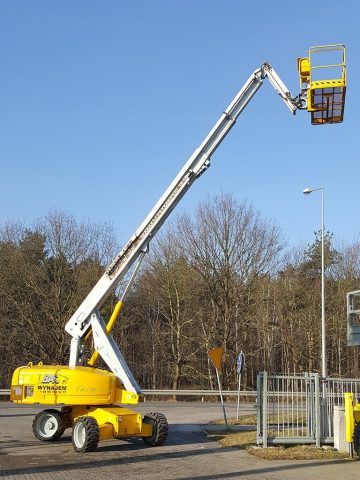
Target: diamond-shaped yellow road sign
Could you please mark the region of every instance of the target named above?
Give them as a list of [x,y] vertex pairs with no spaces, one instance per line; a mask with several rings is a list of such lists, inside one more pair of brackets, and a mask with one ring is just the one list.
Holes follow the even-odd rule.
[[214,366],[217,370],[220,370],[221,366],[222,359],[223,353],[223,349],[221,348],[218,348],[208,351],[208,355],[212,362]]

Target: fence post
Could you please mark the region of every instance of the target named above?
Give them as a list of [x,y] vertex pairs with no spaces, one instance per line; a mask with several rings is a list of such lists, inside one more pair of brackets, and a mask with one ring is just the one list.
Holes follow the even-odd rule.
[[262,372],[258,372],[257,377],[256,397],[257,419],[257,445],[259,445],[260,441],[261,439],[262,441],[262,431],[261,433],[262,425]]
[[314,435],[313,428],[314,423],[313,418],[314,417],[313,412],[313,400],[314,396],[312,390],[312,379],[309,373],[305,372],[304,374],[305,384],[305,408],[306,412],[307,432],[307,436],[311,437]]
[[322,396],[323,414],[322,419],[323,417],[323,437],[325,438],[334,437],[333,430],[334,401],[334,397],[330,397],[330,383],[327,378],[322,378]]
[[267,402],[268,398],[267,391],[267,371],[263,371],[262,400],[262,426],[263,444],[263,448],[267,448],[268,446],[268,413]]
[[320,385],[319,374],[315,372],[314,376],[315,388],[315,430],[316,442],[316,446],[319,447],[321,446],[321,408],[320,389]]

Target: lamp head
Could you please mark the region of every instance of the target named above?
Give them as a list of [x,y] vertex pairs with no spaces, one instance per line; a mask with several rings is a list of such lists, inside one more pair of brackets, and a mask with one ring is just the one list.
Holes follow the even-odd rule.
[[309,188],[305,188],[303,191],[303,194],[307,195],[313,192],[313,189]]

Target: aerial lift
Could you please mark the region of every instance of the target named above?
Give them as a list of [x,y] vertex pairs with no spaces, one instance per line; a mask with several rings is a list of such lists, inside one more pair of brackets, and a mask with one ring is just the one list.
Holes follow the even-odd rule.
[[[264,63],[253,72],[201,144],[190,157],[135,233],[108,267],[103,275],[64,327],[71,338],[69,366],[57,365],[30,364],[16,369],[13,375],[11,389],[11,401],[21,404],[63,405],[61,409],[46,409],[37,414],[33,422],[33,431],[38,440],[51,441],[58,439],[67,428],[72,428],[72,441],[75,451],[82,452],[94,450],[100,440],[116,437],[142,437],[145,444],[155,446],[163,444],[168,434],[168,424],[164,415],[157,412],[149,413],[142,418],[140,414],[119,405],[136,404],[142,392],[112,336],[111,331],[122,307],[124,299],[154,236],[169,215],[194,182],[203,174],[210,165],[211,156],[235,124],[236,120],[267,78],[293,115],[299,108],[311,112],[312,123],[321,125],[342,122],[346,88],[345,48],[342,44],[309,48],[309,56],[298,60],[301,92],[294,98],[269,63]],[[313,55],[318,52],[341,52],[342,58],[336,66],[340,72],[334,80],[315,80],[314,74],[317,68],[334,68],[333,64],[316,66],[312,60]],[[113,294],[127,273],[133,266],[133,273],[106,326],[98,311],[109,296]],[[84,342],[92,335],[95,351],[85,365]],[[110,371],[94,367],[100,354]]]

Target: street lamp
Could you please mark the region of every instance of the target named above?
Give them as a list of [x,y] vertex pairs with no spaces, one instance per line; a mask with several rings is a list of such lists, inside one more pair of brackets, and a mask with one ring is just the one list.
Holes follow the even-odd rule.
[[319,188],[306,188],[303,190],[303,194],[308,195],[315,191],[321,190],[322,199],[321,206],[321,303],[322,319],[321,324],[322,352],[322,377],[325,378],[327,377],[326,352],[326,342],[325,309],[325,272],[324,249],[324,186]]

